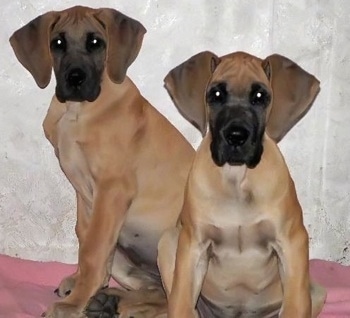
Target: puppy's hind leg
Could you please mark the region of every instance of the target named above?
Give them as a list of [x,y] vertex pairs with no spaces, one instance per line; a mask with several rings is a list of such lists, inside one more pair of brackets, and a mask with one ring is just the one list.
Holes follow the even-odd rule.
[[112,318],[116,317],[121,318],[157,318],[166,317],[167,306],[166,303],[166,298],[164,292],[161,288],[149,289],[143,289],[132,291],[127,291],[116,288],[109,288],[100,292],[92,298],[85,311],[85,315],[89,318]]
[[86,316],[89,318],[112,318],[116,317],[123,318],[152,318],[166,316],[166,297],[160,281],[159,276],[152,275],[145,271],[137,267],[117,248],[114,255],[114,259],[111,272],[113,277],[122,287],[120,288],[110,288],[102,290],[92,297],[86,309]]
[[117,309],[117,305],[119,301],[119,297],[115,295],[109,295],[105,293],[101,292],[99,292],[93,297],[91,299],[85,310],[85,313],[86,317],[91,318],[114,318],[116,315],[118,318]]

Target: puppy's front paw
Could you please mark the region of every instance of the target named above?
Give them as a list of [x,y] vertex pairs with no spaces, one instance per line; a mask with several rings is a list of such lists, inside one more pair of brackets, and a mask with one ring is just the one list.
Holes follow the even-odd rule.
[[108,295],[102,292],[101,292],[92,297],[91,299],[85,310],[85,315],[89,318],[110,318],[119,317],[118,313],[116,312],[117,310],[117,305],[119,300],[116,296],[110,295]]
[[[72,291],[75,286],[76,282],[79,277],[78,278],[78,273],[75,273],[71,275],[64,278],[60,283],[58,288],[54,291],[59,297],[64,298],[70,295]],[[108,287],[109,275],[105,280],[103,289],[104,288]]]
[[58,296],[63,298],[69,295],[73,289],[74,288],[77,277],[77,273],[75,273],[71,275],[64,278],[59,285],[59,287],[54,291]]

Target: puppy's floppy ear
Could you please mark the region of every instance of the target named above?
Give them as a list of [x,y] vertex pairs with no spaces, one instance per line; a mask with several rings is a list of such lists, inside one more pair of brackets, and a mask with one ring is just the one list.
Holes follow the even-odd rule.
[[143,37],[146,32],[146,30],[141,23],[129,17],[114,9],[102,8],[95,14],[95,18],[100,21],[100,23],[106,27],[108,39],[107,58],[107,71],[111,80],[116,83],[121,83],[124,81],[128,67],[130,66],[137,56],[141,48]]
[[206,133],[207,123],[207,112],[205,98],[205,93],[208,81],[220,60],[216,55],[208,51],[205,51],[195,55],[170,71],[167,75],[164,80],[165,87],[179,111],[179,112],[201,132],[203,137]]
[[15,32],[10,38],[10,43],[19,62],[31,73],[37,84],[40,88],[44,88],[50,83],[52,68],[52,63],[50,53],[50,47],[49,38],[51,27],[59,17],[58,12],[49,12],[36,18]]
[[272,106],[267,125],[267,132],[269,136],[278,143],[287,133],[308,111],[311,107],[320,89],[319,82],[315,77],[304,70],[294,62],[280,55],[275,54],[266,58],[262,63],[265,72],[270,81],[273,93]]

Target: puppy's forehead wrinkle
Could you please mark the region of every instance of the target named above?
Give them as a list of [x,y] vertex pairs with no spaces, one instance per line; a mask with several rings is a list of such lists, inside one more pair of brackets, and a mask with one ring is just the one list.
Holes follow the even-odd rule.
[[87,7],[79,6],[75,6],[75,7],[65,10],[61,11],[61,15],[64,17],[68,17],[68,15],[71,22],[76,23],[81,20],[88,16],[91,16],[94,11],[96,11],[95,9]]
[[239,89],[248,88],[254,82],[258,81],[268,85],[268,81],[266,76],[262,68],[260,59],[245,54],[235,53],[235,54],[224,57],[214,72],[212,78],[212,82],[225,82],[229,85],[228,89],[232,88]]
[[[102,25],[95,19],[91,13],[76,11],[74,15],[63,12],[61,14],[52,31],[52,33],[57,33],[64,32],[70,35],[74,35],[74,37],[82,37],[88,33],[96,33],[94,32],[103,33],[104,31]],[[74,25],[74,28],[71,26]]]

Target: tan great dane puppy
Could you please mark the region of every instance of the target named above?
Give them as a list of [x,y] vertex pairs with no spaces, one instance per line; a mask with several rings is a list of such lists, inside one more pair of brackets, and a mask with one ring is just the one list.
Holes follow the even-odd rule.
[[[168,318],[189,317],[216,318],[249,317],[260,318],[264,317],[303,318],[316,317],[322,308],[325,298],[325,290],[309,281],[309,264],[308,235],[303,223],[302,210],[298,201],[294,185],[285,162],[276,144],[296,123],[307,112],[319,90],[319,81],[287,58],[277,55],[273,55],[264,60],[242,52],[234,53],[220,58],[209,52],[202,52],[171,71],[165,79],[165,85],[181,113],[206,135],[197,152],[187,185],[183,210],[176,228],[166,232],[159,244],[159,265],[169,302]],[[209,122],[209,133],[205,132]]]
[[[161,114],[146,101],[126,74],[127,69],[137,56],[146,30],[140,23],[112,9],[93,9],[79,6],[58,12],[49,12],[35,19],[14,33],[10,40],[18,59],[33,76],[39,87],[43,88],[48,85],[53,67],[57,83],[56,91],[43,124],[45,135],[53,146],[62,170],[76,191],[77,203],[77,217],[76,232],[79,242],[79,256],[77,272],[62,281],[57,291],[59,296],[68,296],[48,309],[45,317],[80,317],[90,297],[107,284],[111,274],[124,290],[153,289],[162,293],[162,287],[157,265],[157,245],[162,232],[170,226],[174,226],[182,207],[184,187],[194,155],[193,149],[185,139]],[[120,308],[119,313],[124,317],[128,317]]]

